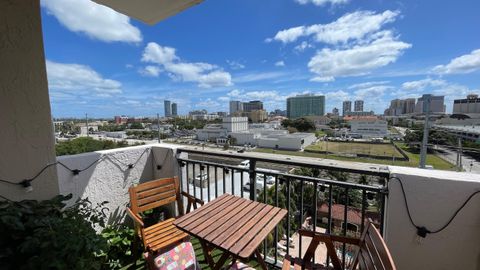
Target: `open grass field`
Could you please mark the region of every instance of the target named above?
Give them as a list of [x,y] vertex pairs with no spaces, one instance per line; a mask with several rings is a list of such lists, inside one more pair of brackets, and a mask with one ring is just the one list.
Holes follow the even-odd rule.
[[[325,158],[329,159],[347,161],[367,163],[378,164],[412,167],[418,167],[419,163],[419,154],[413,153],[407,151],[405,145],[401,144],[396,144],[404,149],[410,160],[408,161],[386,160],[382,160],[369,158],[349,157],[341,156],[330,154],[329,155],[314,153],[291,151],[283,150],[279,150],[260,148],[254,149],[254,151],[258,152],[297,156],[317,158]],[[455,170],[455,166],[452,164],[434,155],[429,154],[426,161],[427,165],[432,165],[434,169],[445,170]]]
[[391,144],[372,144],[368,143],[342,142],[335,142],[321,141],[314,145],[311,145],[305,148],[309,150],[323,151],[327,151],[336,154],[361,154],[379,156],[386,156],[398,158],[402,158],[403,157],[399,151]]

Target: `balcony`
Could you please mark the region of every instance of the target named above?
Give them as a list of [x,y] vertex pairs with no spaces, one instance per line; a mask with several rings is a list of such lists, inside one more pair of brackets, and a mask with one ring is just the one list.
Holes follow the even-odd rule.
[[[261,248],[267,262],[271,267],[280,267],[284,254],[296,256],[304,253],[308,243],[306,239],[300,239],[295,232],[299,227],[342,235],[357,236],[362,231],[366,218],[371,218],[381,230],[394,259],[398,269],[478,269],[480,248],[476,239],[480,239],[480,215],[478,211],[480,196],[473,196],[459,212],[447,227],[438,233],[427,234],[425,238],[417,236],[417,229],[412,225],[405,204],[407,200],[412,221],[419,226],[424,226],[432,232],[443,227],[473,192],[480,189],[480,182],[476,174],[450,172],[337,161],[322,159],[306,159],[268,154],[238,153],[225,151],[190,148],[174,145],[159,144],[151,146],[140,146],[69,156],[58,157],[58,161],[71,168],[83,169],[99,159],[95,164],[78,175],[74,175],[62,166],[57,166],[60,194],[74,193],[74,198],[88,198],[93,202],[109,201],[108,206],[109,222],[125,220],[123,210],[129,201],[127,189],[131,184],[164,177],[179,176],[181,180],[181,189],[207,202],[223,194],[229,193],[289,209],[289,217],[283,224],[278,226]],[[314,255],[317,262],[328,262],[324,246],[320,246]],[[338,246],[338,254],[348,262],[350,253],[349,247]],[[315,175],[305,175],[313,171]],[[256,184],[250,185],[252,179]]]

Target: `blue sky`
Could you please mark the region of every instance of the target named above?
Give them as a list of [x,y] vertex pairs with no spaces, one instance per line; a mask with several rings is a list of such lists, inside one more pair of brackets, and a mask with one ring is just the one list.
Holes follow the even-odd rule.
[[365,109],[381,113],[387,108],[390,100],[396,98],[418,97],[425,92],[446,96],[447,112],[451,112],[453,99],[480,92],[480,35],[478,31],[480,1],[444,1],[424,0],[420,1],[300,0],[208,0],[153,26],[148,25],[87,0],[42,0],[43,33],[53,117],[78,117],[87,113],[93,117],[111,117],[115,115],[148,116],[163,112],[163,100],[168,99],[178,103],[179,114],[184,114],[191,110],[228,111],[228,100],[263,100],[267,110],[284,109],[286,97],[304,93],[322,94],[326,96],[326,109],[340,108],[343,100],[365,99]]

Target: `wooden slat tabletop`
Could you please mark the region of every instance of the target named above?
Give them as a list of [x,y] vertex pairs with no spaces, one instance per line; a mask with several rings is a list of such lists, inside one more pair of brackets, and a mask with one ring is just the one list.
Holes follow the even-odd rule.
[[243,259],[250,257],[265,238],[285,216],[287,214],[287,210],[242,198],[228,194],[223,194],[216,199],[194,211],[179,218],[174,221],[174,225],[180,229],[196,237],[213,245],[214,247],[219,248]]

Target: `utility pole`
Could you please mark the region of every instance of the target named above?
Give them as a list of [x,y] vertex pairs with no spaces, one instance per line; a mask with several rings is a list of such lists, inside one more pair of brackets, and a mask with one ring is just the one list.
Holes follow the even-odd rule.
[[423,137],[421,148],[420,158],[420,162],[419,167],[421,168],[425,168],[426,161],[427,149],[429,130],[429,123],[430,107],[431,99],[432,95],[428,94],[424,94],[422,97],[423,101],[423,111],[425,114],[425,119]]
[[161,143],[160,128],[160,120],[159,113],[157,113],[157,120],[158,136],[158,143]]
[[88,121],[88,117],[87,113],[85,113],[86,125],[87,138],[88,136],[89,138],[89,132]]
[[462,152],[462,142],[460,137],[458,137],[457,157],[456,161],[457,171],[462,171],[463,168],[462,163],[462,156],[461,158]]

